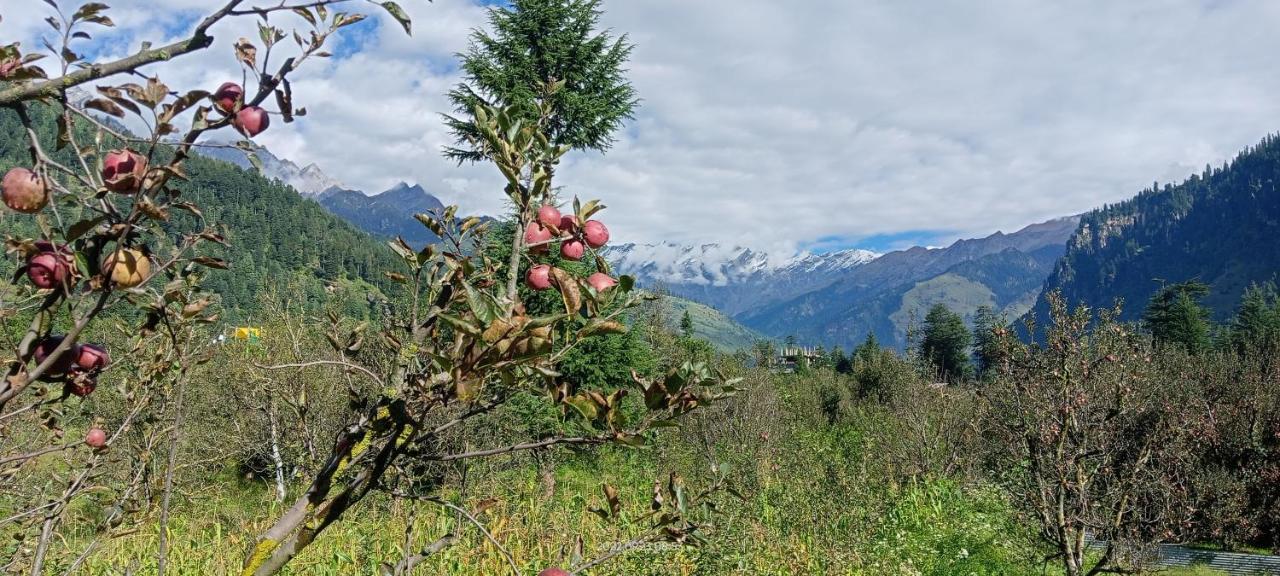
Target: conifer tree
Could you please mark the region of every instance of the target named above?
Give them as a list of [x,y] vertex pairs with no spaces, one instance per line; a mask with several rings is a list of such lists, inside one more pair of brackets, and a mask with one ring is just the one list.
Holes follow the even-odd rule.
[[1150,299],[1143,316],[1143,324],[1159,344],[1183,346],[1190,353],[1199,353],[1208,349],[1211,343],[1210,334],[1211,329],[1210,312],[1200,304],[1200,299],[1209,293],[1207,284],[1194,280],[1164,286]]
[[941,374],[942,378],[952,381],[962,380],[970,376],[972,371],[968,351],[972,336],[959,315],[953,312],[942,303],[934,305],[925,317],[921,347],[921,356],[931,362]]
[[[445,151],[447,157],[461,162],[476,162],[484,158],[472,145],[479,135],[471,115],[477,104],[512,104],[528,110],[527,123],[539,120],[532,104],[546,96],[552,105],[545,132],[552,144],[580,150],[607,151],[615,140],[612,133],[631,117],[638,103],[635,90],[623,73],[632,48],[625,35],[614,38],[608,31],[596,31],[602,11],[599,0],[516,0],[489,9],[489,21],[492,32],[481,29],[473,30],[468,50],[460,56],[464,80],[447,94],[457,115],[444,118],[458,145]],[[548,82],[564,82],[560,90],[548,97],[543,93]]]
[[996,363],[1000,352],[999,338],[996,331],[1006,326],[1006,320],[990,306],[984,305],[975,310],[973,334],[975,369],[980,376]]

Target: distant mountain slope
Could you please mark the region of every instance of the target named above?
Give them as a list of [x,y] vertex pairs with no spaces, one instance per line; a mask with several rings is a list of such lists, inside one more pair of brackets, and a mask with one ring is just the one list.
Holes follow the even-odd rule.
[[704,303],[732,316],[796,296],[828,285],[842,278],[845,273],[875,259],[879,255],[865,250],[847,250],[820,255],[807,253],[795,258],[779,259],[765,253],[746,248],[711,244],[692,246],[663,243],[659,244],[624,244],[608,248],[605,255],[614,265],[618,272],[633,275],[643,287],[654,288],[660,285],[672,294]]
[[384,238],[402,237],[412,245],[419,247],[440,240],[412,215],[443,209],[444,205],[439,199],[428,193],[420,186],[401,182],[396,186],[379,194],[370,196],[358,191],[333,187],[319,194],[317,198],[320,204],[334,214],[373,235]]
[[1065,250],[1065,242],[1076,226],[1076,218],[1064,218],[1028,226],[1012,234],[996,233],[985,238],[960,240],[943,249],[914,248],[887,254],[851,270],[832,284],[783,302],[734,316],[746,326],[775,337],[795,336],[802,342],[851,347],[873,332],[881,342],[901,347],[905,344],[906,328],[913,310],[920,318],[933,303],[943,303],[963,314],[971,314],[978,306],[986,304],[1015,317],[1026,311],[1036,299],[1044,278],[1050,274],[1054,262]]
[[[1123,319],[1139,319],[1148,299],[1163,283],[1197,279],[1210,285],[1211,292],[1204,300],[1219,320],[1230,316],[1248,284],[1275,279],[1280,269],[1280,205],[1280,138],[1273,135],[1239,154],[1231,163],[1191,177],[1179,185],[1143,190],[1135,198],[1085,214],[1066,251],[1045,284],[1045,290],[1061,290],[1070,303],[1109,307],[1117,298],[1124,301]],[[1047,304],[1042,297],[1033,311],[1039,319],[1047,316]]]
[[750,347],[755,341],[767,338],[761,334],[742,325],[715,309],[695,301],[667,295],[666,300],[670,307],[669,329],[679,331],[679,321],[685,311],[689,312],[694,325],[694,335],[710,342],[720,351],[731,352]]
[[[301,168],[290,160],[280,158],[264,147],[257,147],[255,153],[262,165],[262,174],[269,179],[276,179],[291,187],[304,196],[315,196],[330,188],[343,186],[340,182],[324,173],[322,169],[313,163]],[[230,147],[231,142],[210,141],[218,146],[197,148],[200,155],[232,163],[246,170],[254,169],[245,151]]]
[[[318,202],[329,211],[365,231],[380,238],[391,238],[401,236],[412,245],[419,246],[438,241],[437,237],[416,220],[412,215],[442,208],[444,203],[418,185],[411,186],[403,182],[377,195],[369,195],[362,191],[347,188],[335,179],[330,177],[314,163],[301,168],[290,160],[280,158],[264,147],[257,147],[255,153],[262,165],[262,175],[269,180],[273,179],[293,188],[299,193]],[[200,155],[232,163],[246,170],[254,170],[246,152],[225,143],[214,141],[218,146],[199,148]]]

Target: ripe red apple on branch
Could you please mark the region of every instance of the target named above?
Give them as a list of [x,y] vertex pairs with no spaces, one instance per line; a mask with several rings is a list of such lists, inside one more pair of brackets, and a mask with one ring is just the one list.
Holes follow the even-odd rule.
[[218,109],[223,113],[228,115],[232,113],[243,98],[243,89],[240,85],[233,82],[225,82],[214,93],[212,97]]
[[115,192],[129,194],[137,191],[140,187],[147,171],[148,165],[146,158],[129,149],[113,150],[105,155],[101,177],[106,188]]
[[601,248],[609,241],[609,234],[608,230],[603,223],[595,220],[589,220],[584,223],[582,229],[583,237],[587,244],[593,248]]
[[528,272],[526,279],[528,285],[535,290],[545,290],[552,287],[551,266],[544,264],[534,265]]
[[561,213],[555,206],[548,204],[539,208],[537,221],[543,226],[549,228],[556,228],[560,227],[562,219]]
[[9,208],[17,212],[29,214],[38,212],[48,204],[49,198],[47,186],[43,179],[37,174],[26,168],[17,167],[9,170],[4,176],[0,186],[4,204]]
[[72,379],[66,383],[65,389],[67,393],[83,398],[93,393],[96,389],[96,380],[92,375],[80,373],[74,373]]
[[602,292],[616,285],[618,281],[606,274],[601,272],[597,272],[590,275],[587,279],[588,284],[598,292]]
[[40,289],[53,289],[64,285],[72,278],[74,271],[74,265],[69,252],[63,247],[55,248],[53,244],[46,242],[38,242],[37,247],[40,251],[30,257],[26,265],[28,278],[34,286]]
[[[54,362],[48,369],[42,377],[59,378],[63,376],[74,367],[78,353],[77,345],[73,345],[59,354]],[[66,339],[61,335],[50,335],[40,340],[36,345],[33,355],[34,362],[39,365],[52,355],[55,350]]]
[[536,222],[530,222],[526,227],[524,234],[524,242],[526,246],[530,246],[530,252],[537,254],[545,253],[548,249],[546,244],[542,244],[552,239],[552,232],[547,228]]
[[78,354],[75,357],[75,362],[78,369],[91,374],[99,372],[108,367],[110,363],[110,357],[107,351],[101,345],[88,343],[79,346]]
[[236,128],[242,133],[248,137],[253,137],[265,130],[269,127],[270,122],[268,113],[262,108],[255,106],[246,106],[236,113],[233,123]]
[[568,260],[575,261],[581,260],[585,253],[585,247],[581,240],[573,239],[568,239],[562,242],[560,252],[562,257]]

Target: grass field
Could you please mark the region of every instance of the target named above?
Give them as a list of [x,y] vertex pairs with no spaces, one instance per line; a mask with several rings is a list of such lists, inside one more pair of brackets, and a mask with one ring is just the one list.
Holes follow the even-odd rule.
[[[885,490],[857,484],[857,478],[834,469],[775,469],[763,462],[760,488],[747,494],[747,501],[725,506],[707,545],[695,548],[658,544],[632,551],[590,573],[602,575],[789,574],[1023,574],[1018,558],[1025,548],[1002,503],[990,495],[965,491],[946,482],[916,484]],[[477,518],[512,555],[522,574],[532,574],[549,565],[568,565],[576,533],[582,534],[584,555],[591,558],[637,534],[658,463],[652,454],[607,450],[595,461],[576,457],[558,467],[555,497],[547,498],[532,466],[516,466],[493,475],[493,480],[473,486],[467,497],[447,496],[473,509],[488,498],[495,502]],[[460,530],[460,542],[428,560],[418,574],[511,574],[511,569],[503,554],[466,521],[460,527],[453,513],[433,503],[364,502],[347,522],[337,524],[291,564],[286,573],[317,575],[378,574],[380,565],[402,558],[408,525],[415,527],[410,545],[421,546],[452,530]],[[253,537],[277,511],[266,486],[228,477],[211,482],[207,489],[183,495],[169,526],[171,574],[235,574]],[[154,517],[118,536],[104,539],[81,573],[99,575],[154,573],[159,539]],[[58,575],[93,538],[87,528],[100,512],[85,506],[78,510],[80,528],[58,546],[49,573]],[[601,481],[620,487],[623,506],[620,523],[607,523],[586,509],[602,504]],[[833,478],[844,490],[817,494]],[[806,456],[792,461],[818,465],[820,460]],[[827,451],[828,463],[838,462],[841,454]]]

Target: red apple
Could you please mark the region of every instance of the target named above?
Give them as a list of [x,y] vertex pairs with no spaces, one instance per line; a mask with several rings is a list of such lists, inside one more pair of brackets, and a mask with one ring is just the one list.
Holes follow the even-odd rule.
[[555,206],[548,204],[539,208],[537,221],[547,228],[559,227],[561,223],[562,217],[560,212]]
[[229,114],[233,112],[236,106],[241,100],[243,96],[243,90],[241,86],[233,82],[225,82],[217,89],[212,96],[218,109],[225,114]]
[[585,252],[585,248],[582,242],[576,239],[570,239],[562,242],[560,250],[561,256],[568,260],[577,261],[581,260]]
[[69,256],[63,251],[46,250],[38,253],[29,259],[27,265],[27,276],[35,287],[42,289],[49,289],[63,286],[72,275],[72,263]]
[[8,171],[0,182],[0,191],[5,205],[17,212],[30,214],[40,211],[49,201],[48,189],[44,181],[40,176],[29,169],[18,167]]
[[[64,375],[74,366],[78,353],[78,346],[74,344],[61,353],[50,367],[46,370],[45,375],[55,377]],[[44,338],[36,344],[33,357],[37,366],[43,363],[63,341],[64,337],[60,335],[53,335]]]
[[107,443],[107,435],[105,431],[97,427],[93,427],[87,432],[85,439],[85,444],[94,449],[101,449],[105,447]]
[[103,184],[110,190],[122,193],[132,193],[138,190],[147,171],[147,159],[131,150],[124,150],[112,150],[105,155],[102,173]]
[[69,393],[81,398],[86,397],[91,394],[96,390],[96,380],[91,375],[80,375],[80,376],[66,383],[66,389]]
[[616,285],[617,281],[608,275],[600,272],[597,272],[590,275],[587,279],[588,284],[594,288],[598,292],[602,292]]
[[530,251],[536,253],[541,253],[546,252],[547,248],[546,244],[539,246],[532,246],[532,245],[548,241],[552,238],[552,234],[550,230],[537,222],[530,222],[526,227],[524,235],[524,241],[526,245],[531,246]]
[[609,239],[609,234],[608,230],[603,223],[595,220],[587,220],[583,226],[583,235],[587,244],[593,248],[599,248],[605,245]]
[[79,351],[75,358],[75,363],[79,369],[93,374],[105,369],[110,363],[110,357],[107,351],[100,345],[87,343],[79,346]]
[[570,573],[558,567],[553,567],[542,570],[537,576],[571,576]]
[[268,128],[270,123],[268,113],[262,108],[255,106],[246,106],[237,113],[233,121],[233,125],[242,133],[249,137],[255,136]]
[[578,222],[576,216],[569,214],[567,214],[562,216],[561,220],[559,224],[559,228],[562,232],[571,234],[576,232],[578,227]]
[[544,264],[540,264],[532,267],[527,274],[526,281],[529,287],[539,291],[548,289],[552,287],[551,270],[551,266]]

